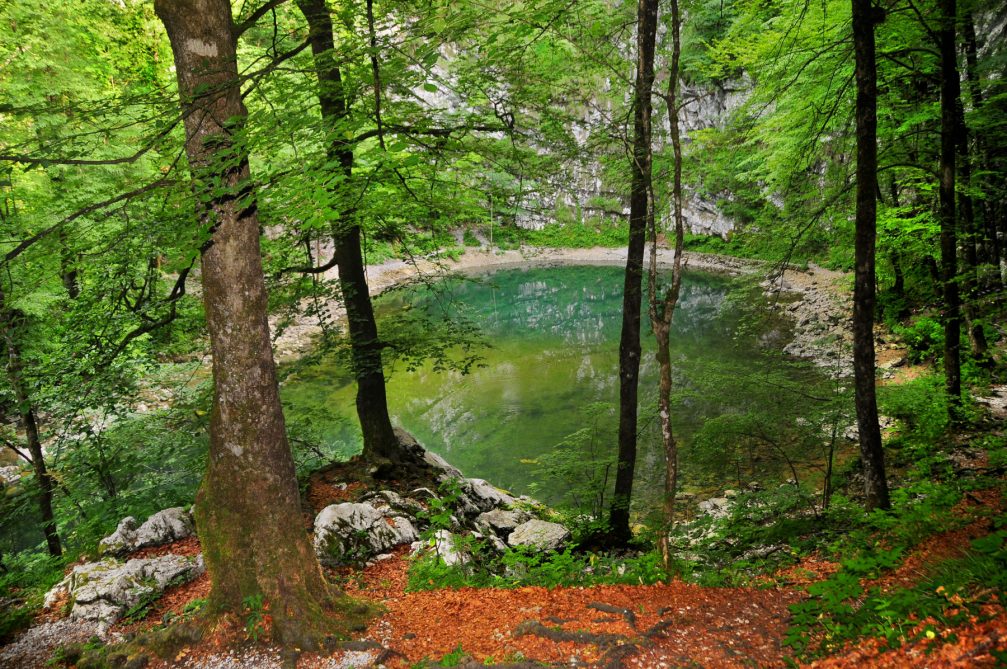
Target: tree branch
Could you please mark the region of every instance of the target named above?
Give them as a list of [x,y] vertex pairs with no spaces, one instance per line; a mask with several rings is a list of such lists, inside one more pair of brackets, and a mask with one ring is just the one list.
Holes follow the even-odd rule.
[[121,194],[109,199],[84,207],[51,226],[22,241],[13,249],[5,254],[0,261],[0,267],[12,261],[33,245],[77,219],[97,211],[146,193],[175,184],[172,180],[161,179],[134,190]]
[[287,0],[269,0],[257,9],[239,24],[233,25],[232,31],[236,39],[253,26],[261,18],[267,13],[273,10],[280,5],[285,3]]

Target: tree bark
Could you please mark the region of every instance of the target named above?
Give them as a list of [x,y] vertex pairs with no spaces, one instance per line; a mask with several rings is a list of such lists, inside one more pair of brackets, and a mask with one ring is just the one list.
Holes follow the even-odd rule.
[[[346,309],[354,375],[358,384],[356,406],[364,443],[363,458],[373,461],[384,459],[400,464],[407,459],[392,428],[388,410],[380,341],[367,283],[361,245],[361,231],[352,209],[344,208],[333,222],[332,231],[335,259],[339,272],[339,285]],[[309,25],[309,36],[319,84],[318,95],[322,116],[330,136],[326,151],[330,160],[339,164],[344,186],[349,184],[354,164],[353,145],[341,138],[339,127],[349,114],[349,105],[345,96],[341,72],[334,55],[335,42],[331,16],[324,0],[298,0],[297,4]]]
[[[980,198],[977,209],[982,222],[981,249],[981,262],[989,268],[985,268],[980,278],[984,287],[991,292],[998,292],[1003,289],[1000,268],[1003,251],[998,234],[995,217],[986,202]],[[979,78],[978,61],[978,46],[973,13],[965,10],[962,20],[962,29],[965,47],[966,79],[973,109],[978,110],[984,106],[985,98]],[[978,172],[983,172],[987,161],[986,143],[981,135],[976,135],[975,140]]]
[[941,0],[940,54],[941,58],[941,137],[939,203],[940,216],[941,276],[943,297],[944,355],[945,381],[949,415],[953,422],[960,419],[961,392],[960,349],[961,312],[957,265],[956,207],[955,203],[957,115],[956,109],[960,88],[955,45],[956,0]]
[[201,256],[204,301],[213,361],[214,398],[210,424],[210,448],[207,470],[196,500],[195,516],[211,582],[210,613],[233,612],[241,616],[249,597],[262,597],[273,622],[273,641],[302,649],[317,649],[334,624],[325,615],[332,599],[304,527],[294,466],[285,431],[267,320],[267,298],[262,268],[258,218],[249,176],[248,158],[239,133],[248,114],[241,100],[236,61],[236,35],[229,0],[155,0],[155,10],[165,26],[171,42],[185,122],[186,150],[197,194],[197,213],[211,237]]
[[2,326],[5,346],[7,350],[7,374],[17,405],[17,413],[25,433],[27,447],[31,465],[39,487],[37,499],[43,532],[50,556],[57,557],[63,555],[52,505],[55,487],[55,482],[46,467],[34,408],[23,378],[23,367],[16,331],[21,320],[17,314],[7,309],[5,305],[5,295],[0,288],[0,326]]
[[671,577],[670,533],[675,526],[675,501],[678,484],[678,451],[671,418],[672,369],[670,351],[670,332],[680,292],[683,266],[684,234],[682,179],[682,153],[678,106],[678,87],[680,68],[681,42],[680,38],[681,18],[678,0],[671,0],[672,58],[669,74],[668,92],[664,98],[668,112],[669,129],[673,150],[672,208],[675,231],[675,254],[673,263],[671,284],[660,303],[657,290],[657,239],[653,200],[650,214],[651,246],[649,274],[649,317],[658,346],[657,357],[659,365],[659,392],[658,411],[665,461],[663,512],[664,527],[659,538],[659,545],[666,574]]
[[969,135],[964,116],[964,108],[960,96],[956,101],[956,145],[958,153],[958,165],[962,186],[958,202],[961,214],[962,230],[964,238],[962,278],[966,297],[962,304],[962,312],[971,346],[973,358],[983,364],[989,362],[988,345],[983,327],[977,320],[976,308],[979,295],[979,259],[978,248],[981,244],[981,235],[976,222],[976,214],[973,200],[970,194],[972,178],[972,172],[969,154]]
[[640,335],[643,263],[646,229],[651,197],[651,133],[652,95],[658,4],[655,0],[639,0],[637,38],[638,53],[634,101],[634,125],[628,249],[625,276],[619,363],[620,397],[617,469],[613,502],[610,510],[609,527],[612,543],[625,544],[630,540],[629,514],[635,468],[637,440],[638,388],[641,349]]
[[876,15],[870,0],[852,0],[852,16],[857,88],[856,105],[857,146],[855,240],[855,275],[853,317],[853,357],[855,377],[855,397],[860,449],[865,481],[865,506],[868,510],[876,508],[889,508],[890,504],[878,416],[876,393],[875,353],[873,332],[876,301],[875,256],[876,234],[877,175],[876,113],[877,109],[876,62],[874,29],[881,17]]

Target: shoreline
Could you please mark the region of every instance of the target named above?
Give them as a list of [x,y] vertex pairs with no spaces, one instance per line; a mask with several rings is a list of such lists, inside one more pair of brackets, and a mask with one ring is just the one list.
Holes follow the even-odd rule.
[[[789,268],[770,283],[769,274],[773,265],[767,261],[720,255],[686,252],[684,256],[685,269],[739,276],[764,276],[762,284],[768,300],[784,294],[798,299],[778,306],[785,309],[793,324],[794,339],[782,350],[790,355],[811,360],[818,366],[844,377],[852,374],[852,361],[842,359],[851,344],[850,317],[852,313],[849,292],[842,284],[847,275],[810,264],[807,270]],[[483,247],[468,249],[456,260],[448,258],[419,258],[412,261],[392,260],[366,267],[369,292],[373,298],[404,282],[421,276],[434,279],[457,273],[481,273],[513,268],[570,265],[625,265],[627,252],[626,248],[556,248],[526,247],[506,251]],[[274,340],[274,354],[280,364],[294,361],[309,353],[320,330],[318,325],[299,314]],[[675,258],[673,249],[658,249],[658,266],[669,267]],[[328,304],[331,314],[339,321],[346,317],[341,302],[332,299]],[[339,274],[335,268],[322,275],[327,279],[336,280]],[[271,317],[270,324],[275,333],[279,317]],[[644,260],[645,269],[649,261],[649,251]]]

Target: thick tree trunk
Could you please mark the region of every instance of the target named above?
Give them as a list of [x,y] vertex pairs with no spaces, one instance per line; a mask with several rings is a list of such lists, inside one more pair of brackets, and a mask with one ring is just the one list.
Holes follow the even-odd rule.
[[939,204],[940,214],[941,274],[943,297],[944,354],[945,382],[950,417],[954,422],[959,419],[961,398],[960,343],[961,320],[957,265],[956,207],[955,203],[957,115],[956,108],[959,98],[960,85],[956,57],[955,38],[956,0],[941,0],[940,52],[941,56],[941,138]]
[[634,96],[634,130],[628,250],[625,277],[619,364],[620,396],[617,469],[614,494],[609,520],[611,540],[615,543],[627,543],[630,539],[629,515],[635,468],[637,440],[638,388],[641,349],[640,338],[643,263],[646,229],[651,197],[651,134],[652,94],[658,3],[654,0],[639,0],[637,40],[638,50],[636,80]]
[[55,487],[55,482],[46,467],[34,408],[22,375],[23,367],[16,332],[18,328],[18,316],[5,308],[4,293],[0,289],[0,326],[3,330],[4,343],[7,350],[7,376],[17,403],[17,412],[25,434],[30,462],[39,487],[37,502],[48,552],[54,558],[62,555],[61,543],[58,535],[52,503]]
[[262,597],[272,618],[274,641],[304,649],[317,648],[332,626],[324,614],[331,597],[304,527],[294,466],[285,432],[267,320],[267,299],[261,261],[258,218],[249,179],[248,159],[238,135],[247,113],[241,99],[237,73],[235,32],[228,0],[157,0],[154,7],[170,36],[185,119],[186,149],[195,184],[206,189],[197,194],[197,212],[212,237],[201,258],[205,308],[213,360],[214,398],[211,417],[208,468],[196,500],[196,521],[211,582],[210,611],[241,614],[248,597]]
[[855,275],[853,321],[854,338],[853,355],[855,378],[855,398],[860,448],[865,480],[866,509],[890,507],[876,400],[875,354],[873,332],[876,301],[875,270],[877,171],[876,119],[877,96],[874,27],[880,17],[876,16],[870,0],[852,0],[853,31],[857,86],[856,109],[857,144],[857,185],[855,231]]
[[[335,258],[339,271],[340,288],[346,308],[354,374],[358,385],[356,405],[364,442],[364,457],[372,461],[384,459],[400,463],[407,459],[394,433],[389,417],[382,363],[381,346],[367,284],[361,246],[361,230],[354,220],[355,212],[351,209],[343,209],[332,225]],[[327,148],[328,158],[340,165],[344,184],[349,184],[354,162],[353,146],[342,139],[338,128],[349,112],[343,88],[341,72],[334,58],[334,35],[331,16],[324,0],[298,0],[298,6],[309,24],[309,36],[319,84],[318,95],[323,118],[331,137]]]

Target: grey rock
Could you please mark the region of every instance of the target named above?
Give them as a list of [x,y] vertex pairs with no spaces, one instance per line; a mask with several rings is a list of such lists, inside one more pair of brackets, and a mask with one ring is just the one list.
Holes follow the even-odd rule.
[[6,466],[0,467],[0,488],[16,483],[21,479],[21,468],[15,465]]
[[120,521],[115,532],[101,540],[98,547],[99,555],[110,555],[123,554],[129,552],[132,548],[137,526],[137,522],[135,518],[131,516],[127,516]]
[[418,536],[411,520],[390,510],[386,513],[367,503],[343,503],[328,506],[319,513],[314,522],[314,545],[317,556],[323,565],[332,566],[355,562],[362,562],[377,554],[383,553],[395,546],[416,541]]
[[141,525],[137,526],[137,521],[132,517],[127,517],[120,521],[115,532],[99,542],[99,555],[124,555],[141,548],[166,544],[192,536],[195,530],[193,521],[188,511],[183,506],[166,509],[152,515]]
[[182,507],[175,507],[160,511],[149,518],[136,530],[135,549],[166,544],[192,536],[195,532],[193,520],[188,511]]
[[509,536],[507,542],[511,547],[528,546],[544,551],[558,550],[570,537],[570,532],[562,525],[537,519],[533,519],[519,525]]
[[368,503],[386,515],[403,515],[411,517],[415,517],[420,513],[424,511],[424,507],[417,502],[411,499],[403,497],[393,491],[384,490],[375,493],[371,493],[362,497],[360,501]]
[[434,534],[432,548],[436,555],[448,566],[465,565],[471,560],[471,556],[459,547],[459,539],[457,535],[445,529],[439,529]]
[[191,557],[169,554],[152,558],[128,560],[124,563],[113,558],[106,558],[100,561],[76,566],[64,580],[47,593],[45,600],[47,607],[51,607],[63,594],[68,594],[72,605],[70,615],[72,619],[92,621],[106,628],[113,623],[127,610],[138,603],[142,598],[162,592],[172,582],[188,582],[205,571],[202,555]]
[[531,516],[527,512],[516,510],[507,510],[498,508],[490,511],[481,513],[476,519],[476,525],[489,533],[504,534],[509,534],[519,525],[530,520]]
[[497,508],[510,506],[517,502],[516,498],[495,487],[483,479],[471,478],[461,480],[462,494],[469,499],[476,508],[483,512],[490,511]]
[[698,507],[701,512],[714,518],[722,518],[728,516],[730,512],[730,500],[724,496],[717,498],[710,498],[699,503]]

